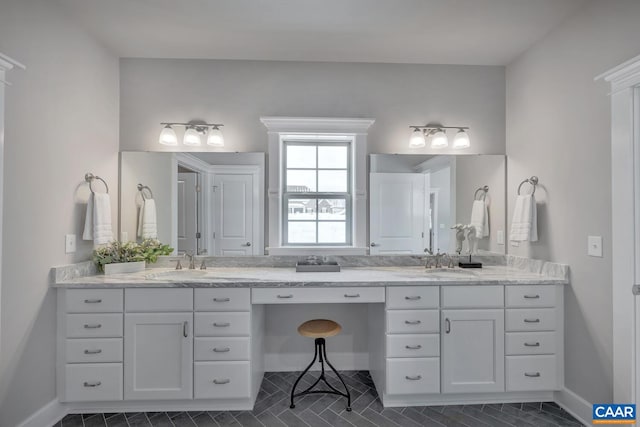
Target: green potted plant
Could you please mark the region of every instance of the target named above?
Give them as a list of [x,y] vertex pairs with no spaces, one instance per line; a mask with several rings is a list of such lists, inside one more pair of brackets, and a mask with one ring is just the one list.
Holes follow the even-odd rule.
[[122,242],[114,241],[93,251],[93,259],[97,266],[99,271],[103,271],[106,275],[124,273],[130,273],[144,270],[146,262],[153,263],[157,261],[159,255],[170,255],[174,251],[169,245],[165,245],[154,239],[146,239],[142,243],[130,242]]

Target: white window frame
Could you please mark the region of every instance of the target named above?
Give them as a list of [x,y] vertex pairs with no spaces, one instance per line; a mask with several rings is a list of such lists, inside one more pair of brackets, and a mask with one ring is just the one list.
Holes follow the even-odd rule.
[[640,55],[597,77],[596,81],[603,79],[611,85],[611,136],[612,170],[612,280],[613,318],[613,356],[614,402],[636,403],[640,393],[640,379],[637,374],[640,370],[640,305],[640,223],[638,216],[640,209]]
[[[367,135],[369,127],[374,123],[374,119],[346,118],[265,117],[261,117],[261,122],[267,127],[268,137],[269,169],[268,184],[268,254],[273,255],[294,255],[305,254],[328,255],[365,255],[368,249],[366,245],[367,201]],[[293,140],[302,141],[324,140],[349,141],[351,149],[351,184],[352,204],[351,227],[351,245],[329,246],[285,246],[282,239],[283,233],[283,166],[284,142]]]

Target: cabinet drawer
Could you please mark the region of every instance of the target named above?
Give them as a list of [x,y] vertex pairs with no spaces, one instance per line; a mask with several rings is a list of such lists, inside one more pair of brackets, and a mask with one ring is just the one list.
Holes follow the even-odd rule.
[[227,361],[231,360],[242,361],[248,361],[250,356],[250,345],[248,337],[244,338],[233,337],[229,338],[196,338],[194,354],[196,361]]
[[119,312],[123,311],[123,289],[71,289],[65,291],[65,304],[67,313],[92,313]]
[[551,308],[545,309],[506,309],[506,330],[511,332],[512,331],[551,331],[555,330],[556,324],[556,310]]
[[442,308],[499,308],[504,306],[504,286],[491,286],[474,285],[470,286],[442,286]]
[[123,361],[123,343],[122,338],[114,338],[92,339],[85,338],[83,339],[66,339],[66,363],[111,363]]
[[215,288],[213,289],[194,289],[194,303],[196,311],[250,311],[251,303],[250,288]]
[[252,289],[252,304],[283,304],[316,303],[362,303],[385,302],[385,287],[336,287],[334,288],[256,288]]
[[249,398],[251,393],[250,390],[250,367],[249,362],[244,361],[240,362],[201,362],[195,363],[194,372],[194,391],[195,399],[236,398]]
[[547,285],[531,285],[529,286],[506,286],[505,295],[506,306],[515,308],[520,307],[524,308],[531,307],[555,307],[556,303],[556,290],[555,286]]
[[387,379],[386,383],[387,389],[387,394],[415,394],[440,393],[440,362],[439,358],[416,358],[414,359],[387,359]]
[[548,390],[553,390],[557,388],[556,368],[557,366],[556,356],[510,356],[506,358],[506,369],[507,391],[525,391]]
[[409,357],[413,358],[420,357],[438,357],[440,354],[440,334],[434,334],[424,335],[416,334],[411,334],[407,335],[387,335],[386,339],[387,351],[387,357],[394,358],[404,358]]
[[387,333],[392,334],[414,334],[439,333],[439,314],[438,310],[391,310],[387,312]]
[[74,402],[87,401],[114,401],[123,399],[123,365],[120,363],[112,364],[70,364],[65,366],[65,393],[66,401]]
[[104,338],[111,337],[123,337],[123,314],[68,314],[66,317],[66,334],[67,338],[89,338],[100,337]]
[[200,337],[231,336],[248,336],[250,333],[250,312],[222,312],[220,313],[195,313],[195,335]]
[[193,289],[147,289],[131,288],[125,290],[125,311],[130,312],[186,312],[193,311]]
[[426,287],[416,286],[401,286],[399,287],[387,287],[387,300],[386,305],[387,309],[418,309],[439,308],[439,286]]
[[506,334],[505,349],[507,355],[524,355],[547,354],[556,354],[556,332],[512,332]]

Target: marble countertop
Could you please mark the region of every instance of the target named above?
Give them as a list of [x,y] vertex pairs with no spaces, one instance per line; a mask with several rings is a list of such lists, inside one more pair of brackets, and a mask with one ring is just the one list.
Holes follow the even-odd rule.
[[387,266],[343,267],[341,272],[333,273],[296,273],[295,268],[269,267],[217,267],[204,270],[177,270],[170,268],[151,268],[142,272],[107,276],[99,274],[67,279],[55,280],[52,286],[59,288],[114,288],[147,287],[157,288],[172,287],[336,287],[414,285],[496,285],[569,284],[568,276],[549,275],[504,265],[490,265],[480,269],[466,269],[456,268],[426,269],[421,266]]

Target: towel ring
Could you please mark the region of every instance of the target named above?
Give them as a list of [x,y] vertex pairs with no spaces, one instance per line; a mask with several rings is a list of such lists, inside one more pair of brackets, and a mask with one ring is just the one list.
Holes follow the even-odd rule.
[[521,188],[523,184],[528,183],[532,186],[533,189],[531,195],[535,195],[536,187],[539,181],[537,176],[533,176],[530,178],[526,179],[521,182],[518,188],[517,193],[519,195],[521,195]]
[[141,195],[143,199],[143,200],[147,200],[147,198],[145,196],[144,190],[147,190],[149,195],[149,199],[153,199],[154,197],[151,189],[147,186],[143,185],[139,183],[137,186],[137,188]]
[[[475,191],[474,196],[474,200],[486,200],[486,196],[488,191],[489,191],[489,187],[486,185],[484,186],[479,188]],[[478,199],[477,197],[479,192],[483,192],[481,195],[482,199]]]
[[91,173],[86,173],[85,176],[85,181],[89,183],[89,186],[92,193],[95,193],[94,189],[92,188],[92,184],[95,179],[100,180],[104,184],[106,191],[107,195],[109,192],[109,188],[105,180],[102,178],[98,176]]

